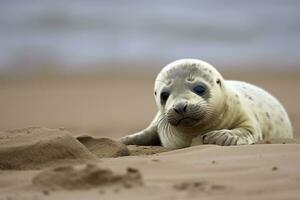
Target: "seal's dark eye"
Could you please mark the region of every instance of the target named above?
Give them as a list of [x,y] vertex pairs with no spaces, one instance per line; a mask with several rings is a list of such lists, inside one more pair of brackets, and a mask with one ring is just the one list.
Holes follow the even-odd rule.
[[166,102],[170,94],[169,92],[162,92],[160,96],[162,101],[165,102]]
[[194,87],[193,90],[195,93],[201,96],[205,94],[206,90],[206,87],[205,87],[201,85],[198,85]]

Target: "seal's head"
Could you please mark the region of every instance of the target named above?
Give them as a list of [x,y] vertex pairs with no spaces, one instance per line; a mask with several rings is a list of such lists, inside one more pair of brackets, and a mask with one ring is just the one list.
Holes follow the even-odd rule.
[[173,126],[186,128],[191,127],[197,127],[202,125],[209,120],[213,120],[214,116],[221,114],[217,110],[221,110],[225,103],[225,99],[223,97],[223,79],[219,72],[212,66],[204,61],[193,59],[182,59],[171,63],[164,67],[157,77],[155,83],[155,90],[154,92],[157,106],[160,111],[167,119],[169,123]]

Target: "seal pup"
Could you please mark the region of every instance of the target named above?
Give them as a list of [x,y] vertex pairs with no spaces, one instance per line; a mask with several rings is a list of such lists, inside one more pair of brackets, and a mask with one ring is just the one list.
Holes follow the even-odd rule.
[[211,65],[203,61],[195,59],[182,59],[173,62],[164,67],[158,75],[155,82],[154,94],[158,111],[153,120],[147,128],[137,133],[121,138],[121,142],[125,144],[144,145],[156,145],[160,144],[165,147],[173,149],[181,148],[190,146],[193,138],[199,136],[201,137],[204,144],[230,145],[238,145],[253,144],[265,138],[293,138],[293,133],[291,123],[287,113],[279,101],[263,89],[248,83],[238,81],[224,80],[221,74]]

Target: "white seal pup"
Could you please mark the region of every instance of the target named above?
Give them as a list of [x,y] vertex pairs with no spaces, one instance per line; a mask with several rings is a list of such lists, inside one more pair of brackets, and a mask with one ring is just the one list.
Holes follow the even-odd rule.
[[252,144],[266,138],[293,138],[293,133],[291,123],[287,113],[282,105],[274,97],[264,90],[260,88],[245,82],[224,80],[220,73],[211,65],[203,61],[195,59],[183,59],[171,63],[164,67],[158,75],[155,82],[154,94],[158,110],[154,119],[147,128],[140,132],[121,138],[121,142],[125,144],[146,145],[155,145],[160,144],[165,147],[173,149],[181,148],[190,146],[193,138],[198,136],[202,137],[204,144],[232,145]]

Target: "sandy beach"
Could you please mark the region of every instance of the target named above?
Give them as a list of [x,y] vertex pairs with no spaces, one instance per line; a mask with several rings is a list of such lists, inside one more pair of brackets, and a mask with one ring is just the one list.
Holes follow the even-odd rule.
[[153,94],[153,85],[156,73],[99,73],[80,75],[46,75],[22,77],[0,77],[0,108],[1,112],[0,129],[0,199],[111,199],[259,199],[299,199],[300,177],[300,107],[299,102],[300,92],[300,73],[276,72],[250,72],[223,72],[226,79],[237,79],[253,83],[264,88],[279,99],[287,109],[293,125],[295,139],[281,139],[267,140],[254,145],[223,147],[215,145],[199,145],[171,151],[162,147],[148,147],[126,146],[117,142],[118,138],[145,128],[156,112]]

